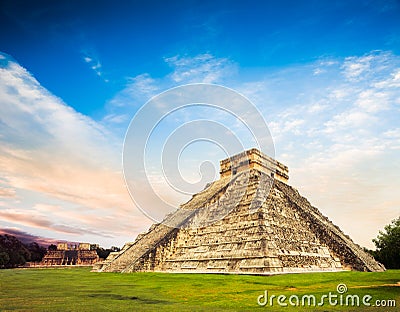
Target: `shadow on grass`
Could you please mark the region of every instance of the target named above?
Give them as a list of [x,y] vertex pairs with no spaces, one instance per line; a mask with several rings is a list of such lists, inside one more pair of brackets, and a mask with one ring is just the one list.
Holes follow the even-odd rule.
[[99,293],[95,294],[91,294],[87,296],[93,298],[98,298],[110,300],[132,300],[137,301],[144,304],[169,304],[172,302],[166,302],[168,301],[150,299],[135,297],[137,296],[126,296],[115,294],[110,294]]

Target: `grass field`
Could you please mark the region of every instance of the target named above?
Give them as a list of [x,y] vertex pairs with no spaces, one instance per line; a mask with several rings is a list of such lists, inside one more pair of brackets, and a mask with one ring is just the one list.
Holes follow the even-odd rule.
[[[91,273],[89,268],[65,268],[63,269],[28,269],[0,270],[0,311],[31,311],[264,311],[400,311],[400,271],[391,270],[381,273],[350,272],[295,274],[268,276],[196,274],[138,273],[130,274],[108,273]],[[331,306],[327,298],[322,306],[315,306],[301,305],[302,295],[314,295],[319,303],[322,295],[330,293],[338,295],[336,288],[339,283],[346,284],[348,291],[343,295],[357,295],[361,298],[366,295],[372,296],[370,308],[361,304],[358,308],[343,305]],[[270,295],[285,295],[288,306],[280,307],[275,298],[273,305],[259,306],[256,299],[266,291]],[[396,299],[396,307],[371,307],[379,300]],[[299,297],[300,306],[291,306],[287,298],[293,295]]]

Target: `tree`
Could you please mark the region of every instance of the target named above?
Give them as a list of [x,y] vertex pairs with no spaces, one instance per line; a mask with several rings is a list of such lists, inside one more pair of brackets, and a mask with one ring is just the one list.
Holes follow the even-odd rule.
[[56,251],[57,250],[57,246],[53,244],[52,244],[48,246],[48,250],[51,251]]
[[111,252],[121,251],[120,250],[120,248],[113,246],[111,248],[107,249],[101,248],[103,247],[99,247],[96,249],[97,255],[98,253],[99,258],[106,259]]
[[38,262],[40,262],[43,258],[46,253],[46,248],[45,248],[41,246],[37,243],[36,242],[32,242],[27,245],[25,245],[27,249],[28,249],[30,253],[30,257],[29,261]]
[[384,228],[385,232],[379,231],[379,234],[376,239],[372,239],[377,249],[373,253],[374,257],[380,262],[384,264],[386,268],[391,269],[400,269],[400,216],[398,218],[392,221],[391,224],[385,226]]
[[25,262],[29,260],[31,255],[28,249],[24,246],[22,242],[15,237],[11,235],[6,234],[4,235],[0,235],[0,243],[1,263],[0,267],[8,268],[12,267],[16,267],[25,264]]
[[0,268],[5,268],[8,264],[10,259],[8,253],[4,251],[0,251]]

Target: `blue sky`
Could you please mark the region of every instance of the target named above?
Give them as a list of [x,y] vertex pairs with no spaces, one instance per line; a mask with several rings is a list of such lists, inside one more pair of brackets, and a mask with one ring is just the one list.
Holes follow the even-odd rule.
[[[227,58],[239,64],[241,68],[256,72],[284,67],[288,65],[311,62],[322,57],[345,57],[351,55],[360,55],[373,50],[380,49],[399,52],[399,10],[397,1],[334,1],[328,4],[324,1],[133,1],[121,1],[117,3],[110,1],[34,1],[3,1],[1,21],[1,39],[3,51],[11,55],[34,75],[44,86],[78,111],[90,115],[95,115],[113,95],[124,86],[129,78],[148,72],[154,77],[163,77],[171,71],[163,59],[177,55],[186,56],[210,53],[214,56]],[[85,63],[85,58],[93,60]]]
[[[275,143],[276,157],[289,166],[292,184],[325,214],[361,245],[372,247],[371,240],[383,226],[399,215],[400,199],[398,195],[400,160],[400,5],[398,1],[64,1],[1,1],[0,8],[1,95],[0,140],[0,227],[16,228],[34,234],[59,239],[86,240],[106,245],[121,245],[152,224],[134,207],[123,185],[121,164],[122,142],[130,120],[142,105],[159,92],[185,83],[204,82],[221,84],[239,91],[255,104],[267,121]],[[220,154],[215,154],[212,160],[217,164]]]

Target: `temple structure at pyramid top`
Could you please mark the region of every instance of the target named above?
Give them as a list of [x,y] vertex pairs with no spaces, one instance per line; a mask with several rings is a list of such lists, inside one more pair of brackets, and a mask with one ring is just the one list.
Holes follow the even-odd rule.
[[154,224],[147,232],[139,235],[134,242],[127,243],[120,252],[111,254],[105,261],[97,264],[92,270],[100,272],[130,272],[143,271],[203,273],[264,274],[353,270],[366,271],[383,271],[385,268],[346,235],[295,189],[288,184],[288,167],[254,148],[220,161],[220,178],[198,193],[158,224]]
[[253,148],[233,156],[220,161],[220,172],[221,178],[228,176],[235,175],[245,170],[254,169],[267,174],[276,179],[282,182],[287,183],[289,178],[288,167],[276,160],[264,154],[257,149]]

